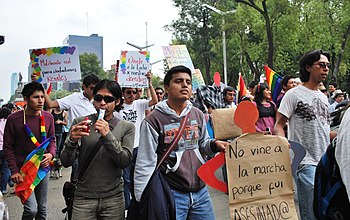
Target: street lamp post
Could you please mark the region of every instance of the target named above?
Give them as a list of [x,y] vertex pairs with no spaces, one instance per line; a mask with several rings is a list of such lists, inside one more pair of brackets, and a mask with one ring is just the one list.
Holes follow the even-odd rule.
[[226,41],[225,24],[225,20],[224,16],[231,13],[235,13],[236,11],[237,10],[233,10],[225,12],[224,12],[214,7],[207,4],[203,4],[203,6],[211,10],[216,13],[220,14],[222,17],[222,34],[223,40],[222,38],[223,44],[223,55],[224,73],[224,82],[227,86],[227,66],[226,49]]

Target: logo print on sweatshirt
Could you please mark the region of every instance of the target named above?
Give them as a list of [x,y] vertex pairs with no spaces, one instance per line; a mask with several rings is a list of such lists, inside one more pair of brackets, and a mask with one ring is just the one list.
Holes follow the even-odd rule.
[[123,120],[124,120],[134,123],[137,121],[137,111],[135,110],[130,109],[130,110],[127,111],[129,112],[123,111]]
[[[191,122],[192,123],[185,126],[182,136],[178,143],[179,147],[181,148],[182,146],[187,147],[191,146],[196,145],[198,144],[198,140],[199,134],[198,129],[198,125],[196,120],[192,120]],[[180,124],[181,123],[170,123],[172,124],[165,125],[164,128],[164,143],[169,144],[174,138],[178,132]]]

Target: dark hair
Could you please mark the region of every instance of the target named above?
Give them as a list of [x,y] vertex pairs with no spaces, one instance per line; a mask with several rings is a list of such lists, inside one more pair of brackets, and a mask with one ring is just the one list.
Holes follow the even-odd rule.
[[256,90],[255,88],[254,101],[257,103],[261,103],[263,101],[264,95],[263,93],[265,89],[269,89],[269,86],[265,83],[259,83],[257,86]]
[[22,93],[21,91],[22,96],[28,98],[36,91],[42,91],[44,94],[45,92],[44,88],[41,83],[37,82],[31,82],[27,84],[23,87]]
[[287,75],[283,77],[281,81],[282,87],[283,89],[283,86],[287,86],[288,82],[291,78],[295,78],[296,77],[289,75]]
[[308,82],[310,77],[310,72],[307,71],[307,67],[313,65],[313,63],[319,60],[322,54],[328,58],[329,61],[330,59],[330,54],[319,49],[317,50],[313,50],[308,52],[303,55],[300,61],[300,78],[301,82]]
[[236,90],[233,88],[234,87],[228,86],[224,88],[223,91],[223,96],[226,96],[227,94],[227,92],[231,92]]
[[250,82],[248,86],[248,88],[249,88],[253,89],[257,84],[258,86],[258,82],[254,80]]
[[1,108],[0,111],[0,119],[4,119],[2,118],[6,119],[11,113],[11,109],[4,107],[5,108]]
[[169,85],[173,74],[183,72],[183,73],[187,73],[191,78],[192,80],[192,74],[190,69],[184,66],[180,65],[179,66],[175,66],[170,69],[169,69],[164,78],[164,85],[170,86]]
[[115,81],[110,80],[106,79],[104,79],[97,83],[93,91],[93,95],[96,95],[99,90],[104,88],[111,92],[114,97],[117,101],[119,98],[120,102],[119,104],[115,106],[115,110],[118,111],[122,108],[123,101],[122,96],[121,88],[119,84]]
[[130,87],[122,87],[122,93],[124,93],[126,89],[135,89],[136,91],[136,88]]
[[155,90],[155,91],[158,90],[162,90],[163,94],[164,93],[164,89],[160,87],[156,87]]
[[328,85],[333,85],[336,89],[337,87],[337,83],[335,82],[331,82],[327,85],[330,86]]
[[86,76],[85,76],[83,80],[83,86],[84,84],[87,88],[90,84],[96,84],[101,80],[94,74],[90,74]]

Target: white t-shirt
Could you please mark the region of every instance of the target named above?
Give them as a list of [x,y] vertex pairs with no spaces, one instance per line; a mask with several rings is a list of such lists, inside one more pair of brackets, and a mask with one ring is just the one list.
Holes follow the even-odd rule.
[[139,142],[140,132],[141,123],[145,117],[145,113],[148,108],[149,102],[149,100],[144,100],[138,99],[140,100],[136,100],[131,104],[123,104],[124,108],[123,109],[119,111],[120,118],[127,121],[134,123],[135,127],[135,129],[134,148],[138,147]]
[[302,85],[300,85],[288,91],[282,100],[278,112],[282,114],[288,118],[288,138],[302,145],[306,149],[306,154],[301,164],[308,164],[317,165],[317,164],[324,153],[330,142],[330,126],[328,108],[329,104],[326,96],[318,90],[312,90]]
[[68,111],[68,124],[67,126],[69,129],[73,121],[76,117],[80,117],[96,113],[96,110],[91,101],[83,95],[83,91],[81,92],[77,92],[63,98],[57,100],[60,109],[63,109]]
[[346,188],[348,196],[350,202],[350,108],[348,108],[343,117],[340,125],[338,134],[337,135],[337,141],[335,151],[335,157],[339,167],[342,180]]

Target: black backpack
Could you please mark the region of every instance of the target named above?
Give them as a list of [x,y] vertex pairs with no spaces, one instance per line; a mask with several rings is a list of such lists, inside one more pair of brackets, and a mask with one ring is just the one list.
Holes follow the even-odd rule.
[[326,153],[322,157],[317,166],[316,170],[314,186],[314,198],[313,205],[315,217],[320,220],[350,220],[350,205],[347,194],[346,189],[341,179],[339,167],[335,159],[336,137],[328,147]]

